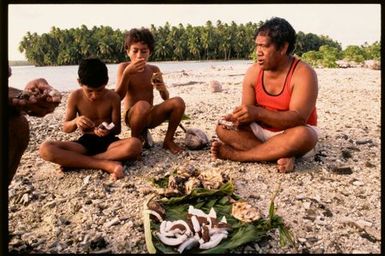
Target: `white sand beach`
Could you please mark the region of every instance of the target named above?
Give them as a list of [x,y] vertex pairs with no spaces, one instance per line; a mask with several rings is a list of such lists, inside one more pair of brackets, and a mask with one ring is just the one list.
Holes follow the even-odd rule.
[[[237,248],[237,253],[381,253],[381,121],[381,71],[362,68],[343,69],[316,69],[319,83],[318,110],[318,125],[321,131],[316,157],[309,159],[297,159],[295,172],[287,174],[276,173],[276,163],[241,163],[221,160],[211,161],[209,148],[197,151],[186,150],[183,154],[175,156],[161,148],[168,123],[151,130],[155,144],[154,148],[144,150],[141,161],[127,163],[124,178],[114,182],[110,181],[108,174],[100,170],[81,170],[63,173],[57,165],[46,162],[39,157],[38,147],[45,139],[62,140],[75,140],[81,133],[65,134],[61,129],[67,95],[56,110],[42,119],[30,117],[31,140],[9,189],[8,223],[9,227],[9,251],[25,253],[146,253],[142,216],[142,204],[153,189],[148,180],[189,163],[200,170],[219,169],[230,175],[234,180],[237,194],[261,210],[266,217],[272,193],[280,182],[280,190],[275,200],[277,211],[294,235],[297,242],[295,246],[280,247],[278,231],[269,233],[270,239],[259,243],[251,243]],[[247,65],[235,65],[227,68],[212,67],[204,70],[166,73],[164,79],[172,96],[180,96],[186,101],[186,114],[192,119],[181,121],[185,127],[203,129],[210,139],[215,137],[215,125],[219,117],[231,111],[240,103],[242,82]],[[211,93],[208,84],[210,80],[218,80],[222,85],[223,92]],[[179,127],[176,134],[176,142],[183,145],[185,134]],[[130,133],[126,126],[122,125],[121,138],[127,138]],[[157,94],[156,101],[161,100]]]

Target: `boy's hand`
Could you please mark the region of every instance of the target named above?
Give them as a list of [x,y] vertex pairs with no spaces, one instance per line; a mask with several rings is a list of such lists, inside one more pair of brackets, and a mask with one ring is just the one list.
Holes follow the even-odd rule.
[[87,131],[88,131],[95,127],[95,125],[93,121],[88,118],[84,116],[80,116],[76,118],[76,124],[79,129],[84,132]]
[[163,83],[153,83],[154,88],[160,92],[164,92],[167,91],[166,85]]
[[137,73],[139,72],[143,72],[146,64],[146,62],[144,58],[138,58],[137,60],[131,61],[129,65],[127,65],[124,71],[124,73],[129,74]]
[[101,128],[100,126],[96,127],[94,129],[95,136],[96,135],[100,137],[103,137],[108,135],[110,132],[110,130],[103,128],[105,127]]

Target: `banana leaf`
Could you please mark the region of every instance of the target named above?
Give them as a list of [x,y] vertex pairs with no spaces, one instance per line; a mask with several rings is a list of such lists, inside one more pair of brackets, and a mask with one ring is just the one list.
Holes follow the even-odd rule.
[[[269,209],[269,215],[267,219],[262,219],[249,223],[242,222],[235,218],[231,214],[233,200],[241,200],[241,198],[233,193],[235,188],[232,183],[228,182],[223,185],[217,190],[209,190],[200,188],[193,190],[191,194],[179,197],[165,198],[161,198],[159,201],[166,210],[166,215],[165,219],[172,221],[177,220],[187,220],[187,213],[189,205],[193,205],[194,207],[202,210],[208,213],[212,206],[217,214],[217,218],[220,219],[225,216],[228,224],[232,227],[228,237],[221,242],[218,246],[207,250],[202,250],[196,247],[186,253],[198,254],[202,253],[206,254],[221,253],[225,253],[235,249],[240,246],[252,242],[257,242],[265,238],[268,231],[272,229],[278,228],[280,235],[280,241],[282,246],[287,242],[293,243],[292,234],[288,231],[283,222],[283,219],[275,214],[274,202],[271,201]],[[144,220],[146,243],[149,253],[158,253],[173,254],[178,253],[177,247],[168,246],[162,243],[153,232],[160,229],[160,223],[151,221],[149,214],[144,214]],[[275,196],[271,199],[274,200]]]

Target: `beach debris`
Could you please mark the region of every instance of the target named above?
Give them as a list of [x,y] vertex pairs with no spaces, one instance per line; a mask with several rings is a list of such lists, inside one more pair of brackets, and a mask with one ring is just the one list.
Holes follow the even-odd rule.
[[378,60],[365,60],[364,63],[364,67],[367,68],[375,70],[380,70],[381,68],[381,62]]
[[239,201],[232,204],[232,215],[237,219],[244,222],[249,223],[257,220],[261,218],[261,215],[257,208],[252,207],[250,204],[244,201]]
[[152,148],[154,146],[154,142],[151,134],[149,130],[150,129],[144,129],[140,136],[141,136],[143,143],[143,147],[146,148]]
[[199,246],[200,249],[208,249],[213,248],[220,244],[220,242],[228,236],[228,231],[231,230],[231,226],[226,222],[226,218],[224,217],[219,221],[216,217],[216,213],[214,208],[211,208],[209,213],[207,214],[203,211],[191,205],[189,205],[187,216],[187,221],[181,220],[169,221],[165,220],[161,222],[159,229],[155,233],[162,243],[171,246],[178,246],[177,250],[179,253]]
[[190,128],[186,130],[185,141],[186,147],[191,150],[197,150],[201,149],[205,147],[209,144],[209,141],[207,135],[201,130],[197,128]]
[[103,122],[97,127],[100,129],[106,130],[110,130],[115,127],[114,123],[112,121],[109,125],[107,122]]
[[220,82],[216,80],[211,80],[209,83],[210,90],[212,93],[221,92],[222,92],[223,88],[222,90],[222,86]]

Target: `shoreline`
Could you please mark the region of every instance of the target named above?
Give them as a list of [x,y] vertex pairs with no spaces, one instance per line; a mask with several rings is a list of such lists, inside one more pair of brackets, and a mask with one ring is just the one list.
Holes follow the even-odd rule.
[[[66,134],[60,130],[68,91],[56,111],[41,119],[30,117],[31,140],[9,189],[8,219],[10,240],[8,251],[43,253],[85,253],[105,251],[113,253],[146,253],[142,217],[142,204],[153,190],[147,180],[191,163],[199,170],[215,169],[222,170],[233,178],[237,194],[261,210],[262,214],[267,215],[270,198],[279,182],[281,188],[275,200],[277,211],[294,235],[297,242],[295,247],[279,247],[278,232],[269,233],[270,240],[249,244],[236,249],[235,253],[381,253],[381,243],[381,71],[362,68],[344,69],[316,69],[319,83],[319,92],[317,104],[318,124],[321,131],[316,157],[310,160],[298,159],[294,173],[284,174],[276,173],[276,163],[241,163],[221,160],[211,161],[209,148],[197,151],[187,151],[181,155],[175,156],[162,149],[167,122],[151,130],[155,144],[154,148],[144,150],[140,161],[125,163],[125,178],[111,183],[108,174],[100,170],[84,170],[62,173],[57,165],[46,162],[38,156],[38,146],[46,139],[67,140],[77,139],[79,133]],[[242,81],[246,65],[230,65],[226,67],[211,67],[199,70],[165,74],[164,79],[169,88],[170,96],[181,96],[186,102],[186,114],[192,119],[181,121],[186,128],[198,128],[204,131],[210,140],[215,137],[215,125],[218,117],[231,111],[240,102]],[[211,93],[208,84],[209,80],[217,80],[222,84],[223,92]],[[175,142],[184,145],[184,132],[178,127]],[[122,124],[121,139],[130,136],[127,127]],[[102,248],[91,247],[98,241],[106,246]],[[154,99],[155,105],[161,100],[157,93]]]

